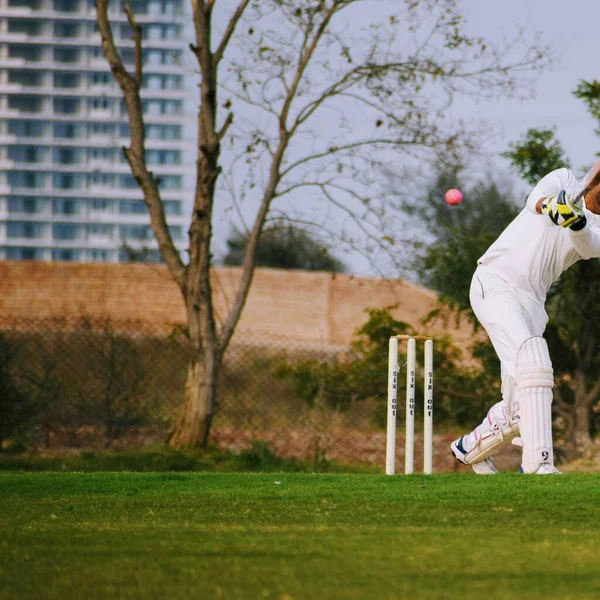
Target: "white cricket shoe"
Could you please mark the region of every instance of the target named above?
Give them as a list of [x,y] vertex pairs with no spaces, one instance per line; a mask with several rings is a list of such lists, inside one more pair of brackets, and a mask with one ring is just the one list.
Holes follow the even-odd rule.
[[[481,461],[470,465],[475,473],[479,475],[493,475],[499,473],[495,466],[493,458],[491,456]],[[462,437],[451,443],[451,449],[452,453],[457,460],[463,464],[468,464],[465,459],[467,453],[464,449],[462,441]]]
[[[550,464],[546,463],[542,463],[538,468],[533,474],[538,475],[558,475],[562,474],[557,468]],[[519,470],[519,473],[523,474],[524,472],[522,466]]]
[[495,465],[493,457],[490,456],[482,461],[476,463],[470,464],[474,472],[479,475],[494,475],[498,473],[498,471]]
[[552,465],[547,463],[542,463],[539,467],[534,474],[539,475],[558,475],[562,474],[557,468]]

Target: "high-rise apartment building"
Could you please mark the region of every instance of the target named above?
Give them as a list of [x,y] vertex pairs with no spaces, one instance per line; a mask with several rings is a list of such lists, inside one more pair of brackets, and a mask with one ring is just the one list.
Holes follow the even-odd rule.
[[[157,257],[156,243],[151,233],[146,205],[121,151],[129,143],[128,118],[120,90],[112,78],[103,54],[95,16],[95,0],[0,0],[0,259],[68,260],[85,262],[126,260],[138,250]],[[144,61],[143,99],[147,128],[147,161],[160,182],[168,222],[178,248],[185,248],[187,215],[183,212],[185,97],[182,62],[186,44],[182,30],[185,20],[182,0],[129,0],[143,33]],[[133,69],[134,55],[132,33],[123,10],[123,0],[111,0],[110,15],[115,39],[126,66]]]

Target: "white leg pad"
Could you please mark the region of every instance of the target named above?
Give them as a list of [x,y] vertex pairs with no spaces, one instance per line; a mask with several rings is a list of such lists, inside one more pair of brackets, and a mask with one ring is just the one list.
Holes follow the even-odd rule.
[[489,411],[486,417],[483,421],[469,436],[470,440],[475,439],[473,447],[469,450],[464,458],[465,464],[473,464],[483,461],[494,453],[503,445],[510,443],[519,433],[519,425],[515,415],[514,417],[511,411],[507,410],[506,402],[498,402]]
[[523,443],[523,454],[522,465],[524,473],[534,473],[541,464],[553,464],[552,420],[551,407],[553,396],[552,390],[554,383],[553,371],[546,341],[542,337],[537,336],[530,338],[524,342],[519,351],[517,358],[517,388],[519,393],[520,433]]

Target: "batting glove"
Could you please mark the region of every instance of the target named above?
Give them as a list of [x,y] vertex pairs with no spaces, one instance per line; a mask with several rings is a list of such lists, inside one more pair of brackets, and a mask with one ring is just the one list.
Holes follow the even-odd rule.
[[554,224],[565,228],[569,228],[575,231],[582,229],[586,224],[586,219],[582,207],[573,201],[573,197],[569,195],[562,189],[558,195],[549,197],[542,203],[541,212],[549,217]]
[[561,226],[565,227],[569,227],[572,231],[579,231],[585,227],[587,223],[587,219],[584,212],[583,208],[582,203],[574,202],[574,197],[569,195],[570,196],[566,196],[566,202],[570,209],[573,215],[569,223],[561,223]]

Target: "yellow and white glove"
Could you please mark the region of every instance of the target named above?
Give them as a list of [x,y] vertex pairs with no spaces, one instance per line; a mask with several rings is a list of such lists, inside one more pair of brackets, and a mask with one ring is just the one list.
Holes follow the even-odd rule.
[[565,191],[561,190],[558,195],[549,197],[542,203],[541,212],[549,217],[554,224],[565,228],[569,228],[575,231],[581,230],[586,224],[587,220],[582,207],[580,203],[574,201],[573,196],[567,195]]

